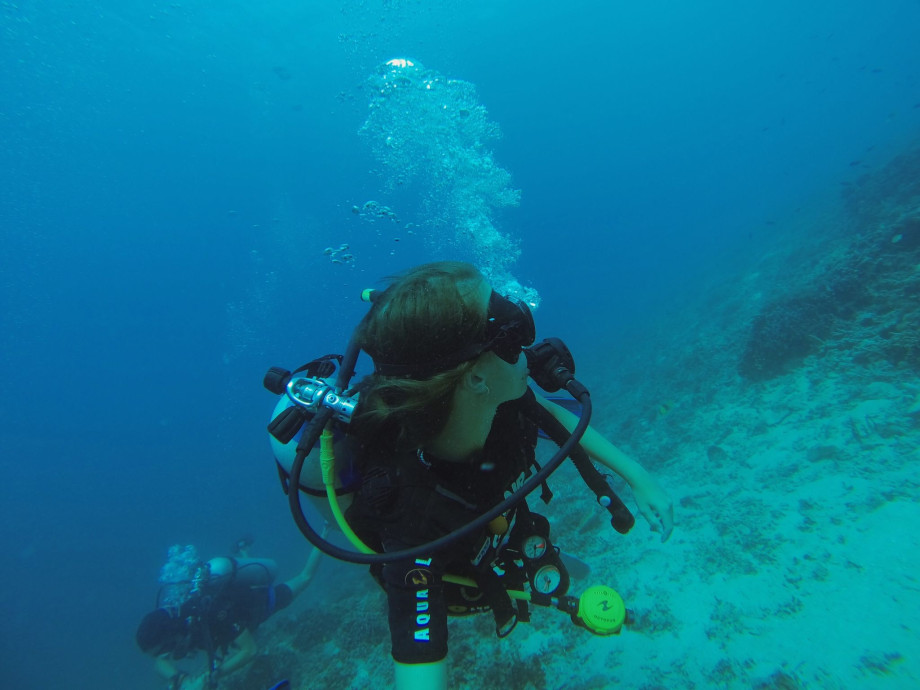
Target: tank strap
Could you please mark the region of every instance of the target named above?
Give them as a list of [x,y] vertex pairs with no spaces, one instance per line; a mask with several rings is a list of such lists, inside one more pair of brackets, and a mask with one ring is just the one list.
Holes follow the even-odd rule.
[[276,595],[275,588],[272,584],[268,586],[267,599],[268,599],[267,604],[268,616],[270,616],[274,613],[276,605]]

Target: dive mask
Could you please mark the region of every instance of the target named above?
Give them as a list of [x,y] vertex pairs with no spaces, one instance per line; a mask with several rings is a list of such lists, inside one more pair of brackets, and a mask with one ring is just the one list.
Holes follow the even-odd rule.
[[493,290],[490,296],[486,329],[486,342],[479,352],[492,351],[503,360],[514,365],[518,360],[524,348],[532,344],[535,339],[535,326],[532,314],[528,306],[523,301],[501,296]]

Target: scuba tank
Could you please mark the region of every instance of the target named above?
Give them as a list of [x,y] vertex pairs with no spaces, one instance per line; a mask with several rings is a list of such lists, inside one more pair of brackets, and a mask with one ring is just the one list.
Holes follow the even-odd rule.
[[257,588],[268,587],[273,583],[277,573],[277,565],[274,560],[265,558],[254,558],[216,557],[202,564],[197,571],[193,580],[193,591],[210,592],[229,587],[240,587]]
[[[283,488],[287,492],[298,451],[321,403],[328,403],[335,383],[333,376],[343,357],[339,355],[327,355],[310,362],[292,373],[274,368],[266,375],[266,387],[270,386],[281,395],[271,415],[269,441]],[[342,496],[355,490],[360,484],[360,478],[353,466],[352,454],[348,452],[349,443],[343,430],[336,426],[333,433],[335,482],[336,494]],[[316,439],[308,451],[298,478],[298,487],[301,492],[325,499],[327,495],[320,463],[320,443]],[[347,421],[357,401],[357,396],[353,399],[339,396],[340,421]],[[306,375],[296,379],[288,392],[286,387],[292,376],[302,371]]]
[[[305,427],[301,427],[297,432],[288,442],[284,443],[273,435],[269,435],[272,453],[276,460],[280,477],[285,481],[290,481],[291,470],[297,453],[298,445],[302,438]],[[319,460],[319,445],[317,442],[307,455],[307,459],[300,476],[299,485],[300,490],[312,495],[318,495],[325,498],[325,492],[322,488],[323,484]],[[276,419],[281,415],[286,414],[295,404],[288,396],[282,395],[272,413],[272,419]],[[343,464],[341,453],[336,452],[336,462],[337,470]]]

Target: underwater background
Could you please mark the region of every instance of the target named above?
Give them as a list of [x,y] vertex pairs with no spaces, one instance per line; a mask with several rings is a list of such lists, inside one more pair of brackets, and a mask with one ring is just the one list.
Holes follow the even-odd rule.
[[[446,258],[475,261],[498,283],[535,301],[538,336],[565,338],[596,401],[593,424],[657,475],[675,499],[677,531],[663,546],[641,521],[627,538],[613,533],[572,471],[559,471],[550,514],[557,543],[592,564],[592,578],[616,586],[637,615],[636,627],[617,638],[594,638],[548,610],[499,643],[485,620],[452,622],[452,684],[458,687],[835,687],[910,688],[920,684],[917,479],[920,397],[920,1],[590,2],[503,1],[183,2],[0,0],[0,545],[0,686],[14,688],[162,687],[133,638],[137,622],[155,603],[160,568],[172,544],[195,544],[203,556],[224,554],[243,533],[255,536],[254,552],[277,559],[283,578],[298,572],[309,550],[288,515],[264,430],[275,401],[260,385],[265,369],[340,351],[363,312],[360,290],[415,263]],[[297,687],[387,687],[391,665],[382,596],[363,568],[326,560],[305,596],[258,631],[265,656],[226,687],[262,688],[287,675]]]

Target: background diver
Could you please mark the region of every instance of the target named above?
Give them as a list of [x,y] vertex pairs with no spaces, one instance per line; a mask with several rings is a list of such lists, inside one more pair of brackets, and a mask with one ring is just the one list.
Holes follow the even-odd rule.
[[[231,557],[218,557],[199,564],[190,582],[168,584],[186,584],[190,590],[183,600],[172,605],[162,606],[158,596],[158,608],[143,617],[136,634],[137,644],[143,652],[155,657],[154,667],[158,674],[168,680],[168,690],[200,690],[217,687],[219,679],[247,665],[256,656],[257,644],[253,633],[259,625],[276,612],[288,606],[310,583],[318,567],[321,552],[314,548],[300,574],[280,584],[273,584],[277,567],[272,559],[245,558],[242,551]],[[175,662],[192,657],[197,651],[207,654],[208,668],[196,677],[179,668]]]

